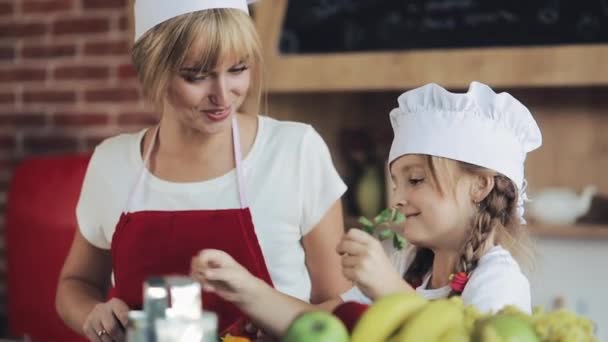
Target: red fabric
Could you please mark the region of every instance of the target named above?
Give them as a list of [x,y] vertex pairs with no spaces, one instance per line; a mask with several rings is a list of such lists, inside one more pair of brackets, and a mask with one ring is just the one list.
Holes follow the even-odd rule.
[[467,273],[463,272],[459,272],[455,274],[452,274],[451,277],[450,286],[453,291],[460,293],[462,293],[468,281],[468,277]]
[[30,336],[33,341],[86,341],[68,329],[55,311],[55,295],[60,271],[74,236],[76,227],[75,208],[89,158],[88,154],[67,156],[41,157],[29,159],[15,169],[8,195],[6,218],[6,234],[8,293],[8,315],[9,331],[12,336]]
[[[115,283],[114,295],[126,302],[133,309],[141,309],[143,300],[143,284],[148,277],[171,274],[189,274],[191,258],[204,248],[220,249],[228,253],[254,275],[272,284],[254,229],[249,209],[228,209],[222,210],[156,211],[146,211],[122,214],[112,240],[112,254]],[[235,306],[210,293],[203,293],[203,308],[218,313],[220,332],[231,326],[236,327],[235,323],[245,317]]]
[[369,305],[351,301],[345,302],[339,305],[333,310],[333,314],[341,320],[344,324],[351,334],[356,324],[363,314],[369,307]]

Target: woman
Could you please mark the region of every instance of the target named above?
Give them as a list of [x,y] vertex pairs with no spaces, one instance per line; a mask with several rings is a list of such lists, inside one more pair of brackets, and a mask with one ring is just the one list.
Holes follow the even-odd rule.
[[[285,294],[301,300],[319,303],[337,296],[352,285],[340,274],[340,261],[334,250],[344,232],[340,199],[346,188],[333,166],[327,147],[315,130],[308,125],[274,120],[263,116],[237,113],[247,94],[260,98],[261,80],[261,56],[259,40],[248,14],[246,0],[211,1],[189,0],[174,2],[146,0],[135,4],[136,38],[133,50],[133,61],[145,93],[161,114],[159,125],[153,128],[109,138],[95,149],[86,174],[76,212],[79,227],[60,277],[56,300],[58,313],[70,327],[93,341],[121,341],[128,310],[142,307],[142,283],[150,276],[174,273],[189,274],[191,258],[203,249],[219,249],[228,253],[251,273]],[[203,300],[206,309],[219,312],[221,331],[242,318],[239,309],[215,295],[205,293]],[[107,291],[111,286],[113,299],[107,300]]]

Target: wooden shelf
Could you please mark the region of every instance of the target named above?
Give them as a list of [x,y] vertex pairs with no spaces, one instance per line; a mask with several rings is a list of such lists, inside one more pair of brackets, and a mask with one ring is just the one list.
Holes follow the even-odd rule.
[[[608,225],[554,225],[532,224],[528,224],[532,237],[558,239],[588,239],[601,240],[605,239],[608,240]],[[359,227],[360,225],[357,221],[357,217],[352,217],[346,216],[344,219],[346,228]]]
[[546,238],[567,239],[604,239],[608,240],[608,225],[563,225],[565,226],[557,225],[547,225],[531,224],[530,227],[531,234],[536,237]]
[[286,56],[279,53],[278,44],[288,0],[259,1],[256,11],[255,22],[260,34],[266,62],[266,91],[277,93],[287,92],[405,90],[430,82],[434,82],[449,88],[467,88],[470,81],[477,80],[502,88],[525,87],[580,86],[608,85],[608,73],[604,62],[608,59],[608,44],[552,46],[446,49],[352,53],[311,54]]

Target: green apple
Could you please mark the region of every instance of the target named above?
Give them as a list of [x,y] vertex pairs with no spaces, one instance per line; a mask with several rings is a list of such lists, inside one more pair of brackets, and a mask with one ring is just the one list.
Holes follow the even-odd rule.
[[282,341],[285,342],[349,342],[349,335],[343,323],[336,317],[328,312],[318,311],[304,313],[298,316],[290,325]]
[[505,314],[498,314],[483,320],[476,324],[475,331],[473,335],[473,341],[486,342],[540,342],[532,326],[522,318],[515,315]]

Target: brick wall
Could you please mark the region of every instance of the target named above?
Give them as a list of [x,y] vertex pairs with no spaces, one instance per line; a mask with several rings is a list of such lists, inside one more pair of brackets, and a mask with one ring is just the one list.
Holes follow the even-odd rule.
[[6,203],[6,191],[11,178],[11,172],[15,165],[25,158],[35,155],[90,151],[103,138],[124,131],[133,131],[154,122],[154,117],[145,106],[130,61],[129,49],[131,37],[128,0],[0,0],[0,314],[5,314],[6,290],[5,281],[6,267],[4,248],[4,214]]

